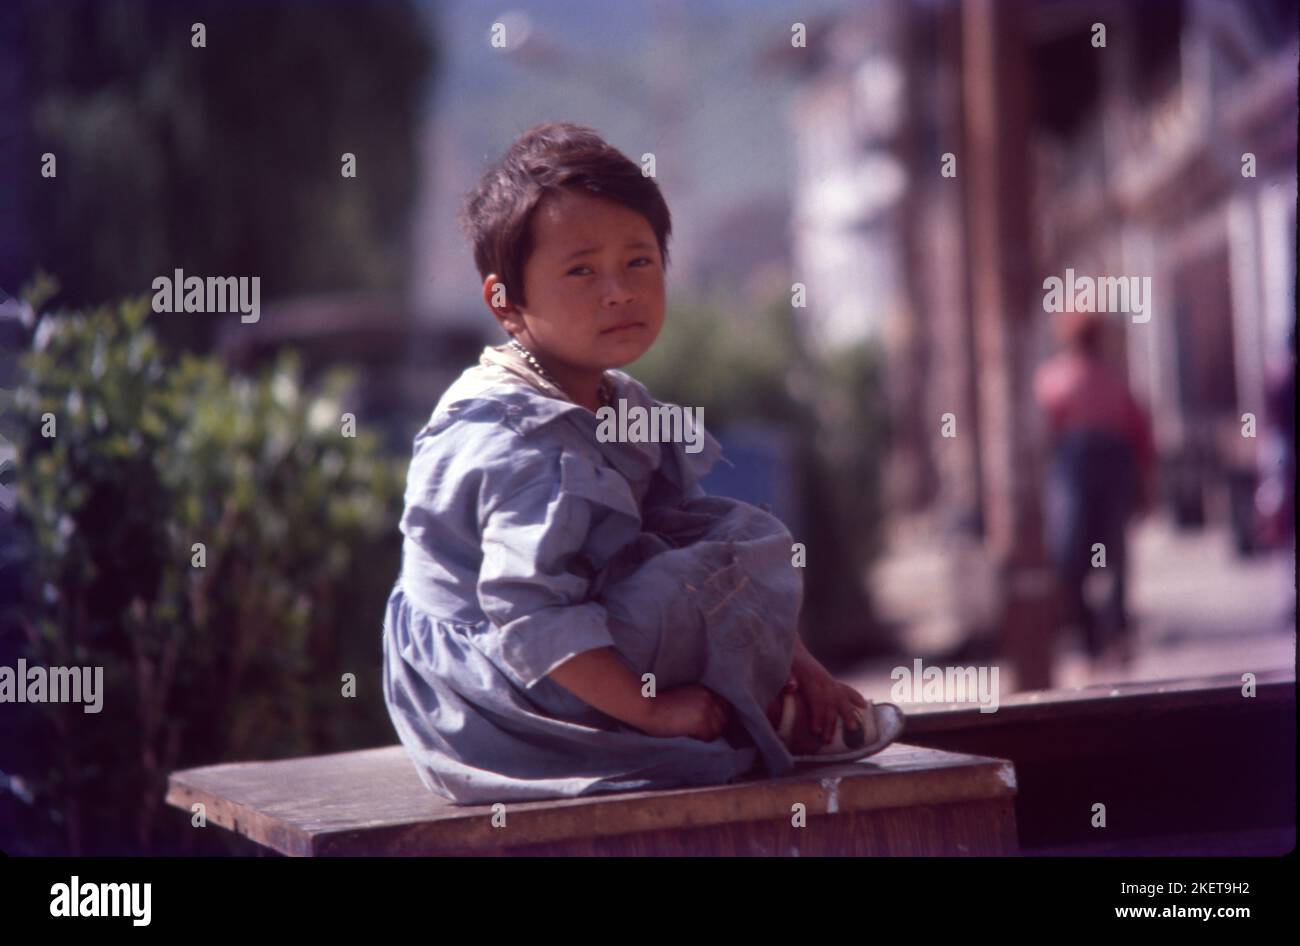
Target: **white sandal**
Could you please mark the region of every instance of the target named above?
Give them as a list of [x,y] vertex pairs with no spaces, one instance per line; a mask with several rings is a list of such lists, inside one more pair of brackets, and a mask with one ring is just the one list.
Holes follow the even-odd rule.
[[[855,730],[846,730],[841,716],[836,717],[834,732],[830,741],[821,745],[815,753],[793,755],[794,761],[825,763],[857,760],[875,754],[895,741],[903,731],[905,718],[900,708],[893,703],[873,703],[869,701],[867,707],[857,709],[859,728]],[[784,696],[781,719],[777,732],[780,739],[787,747],[791,745],[796,717],[800,711],[797,693],[787,692]]]

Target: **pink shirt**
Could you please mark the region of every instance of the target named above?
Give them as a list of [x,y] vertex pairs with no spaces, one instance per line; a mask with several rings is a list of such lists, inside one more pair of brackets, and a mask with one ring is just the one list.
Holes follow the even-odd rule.
[[1054,436],[1080,430],[1095,430],[1114,434],[1129,443],[1133,449],[1141,472],[1147,474],[1155,460],[1155,448],[1148,415],[1136,401],[1124,379],[1100,360],[1072,352],[1055,355],[1039,368],[1035,378],[1035,396],[1045,412]]

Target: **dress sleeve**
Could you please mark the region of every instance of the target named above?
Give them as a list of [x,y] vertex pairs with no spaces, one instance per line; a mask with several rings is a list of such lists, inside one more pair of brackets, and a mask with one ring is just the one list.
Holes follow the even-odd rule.
[[601,507],[565,487],[565,467],[575,462],[565,454],[537,450],[516,457],[516,468],[525,464],[528,474],[510,476],[511,491],[499,499],[486,489],[480,519],[483,558],[476,592],[483,612],[499,630],[501,667],[520,687],[529,688],[574,655],[613,644],[604,607],[588,597],[594,575],[583,551]]

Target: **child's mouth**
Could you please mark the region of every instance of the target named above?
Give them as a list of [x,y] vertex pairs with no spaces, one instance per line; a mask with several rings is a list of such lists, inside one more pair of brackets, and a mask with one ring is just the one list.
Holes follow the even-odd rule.
[[599,334],[604,335],[611,335],[624,334],[637,329],[646,327],[643,322],[629,322],[627,323],[604,330]]

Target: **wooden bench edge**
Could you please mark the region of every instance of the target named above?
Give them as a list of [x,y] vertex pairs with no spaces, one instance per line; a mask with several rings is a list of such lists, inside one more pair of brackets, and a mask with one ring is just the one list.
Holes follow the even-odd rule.
[[[795,802],[804,804],[806,817],[883,811],[898,808],[1014,798],[1017,788],[1014,766],[1009,760],[984,757],[929,773],[919,792],[914,772],[895,772],[857,780],[842,765],[769,782],[761,793],[754,791],[755,782],[671,789],[656,793],[655,803],[647,806],[645,798],[626,798],[623,793],[505,804],[506,827],[494,827],[492,806],[466,807],[462,818],[433,822],[421,820],[360,831],[354,828],[317,830],[308,835],[309,852],[316,857],[351,852],[359,838],[386,838],[388,847],[424,854],[498,850],[528,845],[564,842],[574,837],[599,838],[791,818]],[[697,795],[703,791],[713,796],[713,813],[676,809],[671,802],[676,793]]]

